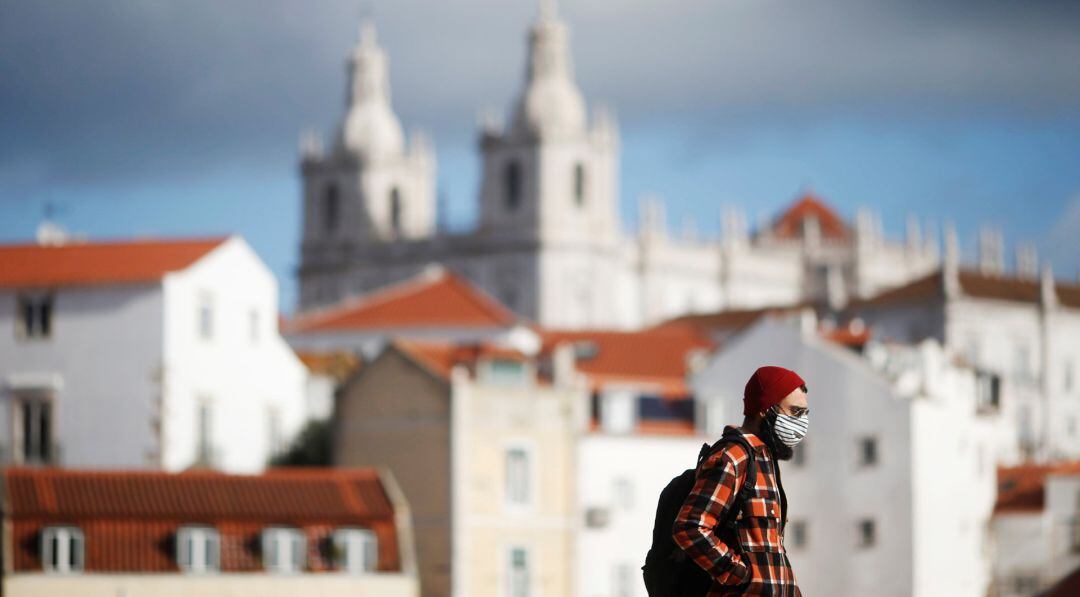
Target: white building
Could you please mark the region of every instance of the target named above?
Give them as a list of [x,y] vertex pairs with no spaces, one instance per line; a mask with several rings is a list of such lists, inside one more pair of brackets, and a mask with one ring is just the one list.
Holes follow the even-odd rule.
[[273,275],[242,237],[0,245],[0,424],[0,441],[7,463],[57,463],[71,467],[112,467],[179,470],[198,465],[239,472],[261,471],[270,456],[284,448],[303,423],[305,369],[277,331],[278,287]]
[[642,200],[637,234],[627,233],[619,214],[619,132],[611,112],[598,107],[590,113],[574,78],[566,24],[558,17],[553,0],[544,0],[529,33],[525,81],[507,125],[488,117],[478,132],[483,168],[478,196],[479,220],[474,231],[450,234],[434,226],[434,156],[422,135],[406,150],[400,124],[390,107],[386,57],[367,25],[351,61],[347,113],[328,151],[312,136],[303,145],[304,226],[299,274],[301,310],[316,308],[412,276],[434,260],[450,266],[519,314],[547,327],[633,328],[689,312],[752,307],[812,300],[840,305],[850,296],[866,296],[929,271],[938,263],[936,244],[911,223],[905,243],[885,241],[879,217],[864,209],[851,226],[811,194],[751,233],[743,213],[733,208],[725,212],[722,240],[702,240],[689,232],[677,237],[670,235],[662,204],[656,199]]
[[861,354],[822,338],[816,320],[810,315],[792,319],[765,318],[729,343],[694,379],[695,396],[704,403],[707,436],[718,437],[724,424],[739,424],[742,419],[742,395],[746,380],[757,367],[768,364],[792,368],[806,380],[809,391],[810,435],[799,445],[795,459],[779,464],[789,504],[788,521],[783,541],[802,591],[808,595],[984,596],[990,581],[988,526],[995,495],[994,471],[1000,424],[990,387],[971,370],[955,365],[952,357],[931,340],[912,347],[868,343]]
[[1040,274],[1031,251],[1022,251],[1017,257],[1016,273],[1005,274],[1001,235],[983,232],[977,269],[959,265],[955,233],[946,233],[946,256],[942,267],[909,283],[864,300],[852,301],[847,310],[848,316],[861,318],[879,337],[907,343],[932,338],[979,369],[995,374],[1015,400],[1006,413],[1020,436],[1021,456],[1045,460],[1080,457],[1080,284],[1057,281],[1048,267]]
[[1080,569],[1080,462],[1072,461],[1053,465],[1022,465],[998,469],[998,496],[993,518],[994,556],[994,596],[999,597],[1030,597],[1039,594],[1071,575],[1072,593],[1060,588],[1053,595],[1074,595],[1080,580],[1074,573]]

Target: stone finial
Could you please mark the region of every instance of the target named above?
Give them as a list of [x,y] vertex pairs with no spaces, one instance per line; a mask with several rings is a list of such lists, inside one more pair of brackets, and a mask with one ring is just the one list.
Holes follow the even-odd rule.
[[954,298],[960,295],[959,270],[959,245],[955,226],[950,222],[946,222],[944,229],[944,258],[941,271],[944,294],[946,298]]
[[979,237],[978,254],[979,269],[981,273],[991,275],[1001,275],[1004,271],[1004,246],[1002,232],[989,227],[983,227],[980,231]]
[[1036,247],[1028,242],[1023,244],[1018,244],[1016,248],[1016,272],[1018,277],[1029,279],[1036,279],[1039,275],[1038,259]]

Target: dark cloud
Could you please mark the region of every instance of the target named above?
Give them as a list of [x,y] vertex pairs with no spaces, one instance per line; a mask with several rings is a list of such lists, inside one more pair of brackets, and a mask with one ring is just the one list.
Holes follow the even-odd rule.
[[[2,0],[0,14],[0,188],[14,184],[81,184],[105,181],[176,179],[238,164],[254,169],[291,167],[298,133],[307,125],[327,130],[340,115],[344,93],[344,59],[356,36],[358,2],[261,0],[118,1]],[[774,0],[580,0],[560,7],[570,22],[578,78],[590,99],[604,99],[617,109],[625,127],[646,122],[723,122],[750,113],[762,116],[854,112],[909,112],[966,114],[983,110],[1041,116],[1075,115],[1080,105],[1080,2],[818,0],[812,3]],[[522,78],[525,29],[535,10],[533,2],[396,0],[373,4],[380,35],[390,53],[395,106],[406,124],[433,128],[437,142],[465,143],[478,110],[487,107],[506,109]]]

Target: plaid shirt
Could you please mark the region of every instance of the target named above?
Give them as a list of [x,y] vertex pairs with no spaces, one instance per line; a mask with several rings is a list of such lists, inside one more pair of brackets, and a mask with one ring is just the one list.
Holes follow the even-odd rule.
[[774,462],[764,442],[757,436],[730,425],[725,428],[725,433],[741,433],[754,449],[756,476],[753,493],[736,520],[741,548],[725,544],[714,529],[736,502],[738,490],[746,476],[746,450],[738,444],[729,443],[701,463],[696,472],[696,482],[680,511],[673,527],[674,542],[713,577],[713,584],[707,596],[744,595],[802,597],[783,545],[783,528],[786,515],[781,511],[786,498],[775,474]]

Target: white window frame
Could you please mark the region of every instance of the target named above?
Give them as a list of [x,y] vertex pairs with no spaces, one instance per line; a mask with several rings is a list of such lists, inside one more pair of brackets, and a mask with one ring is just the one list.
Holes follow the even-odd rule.
[[[63,526],[48,526],[41,530],[41,558],[43,570],[48,573],[57,573],[62,574],[82,572],[85,564],[85,538],[83,532],[77,527],[65,525]],[[53,546],[54,540],[57,547],[58,557],[56,557],[57,566],[53,567]]]
[[195,433],[195,447],[194,462],[206,466],[216,466],[217,456],[214,440],[214,423],[215,413],[214,402],[212,398],[203,395],[196,400],[195,419],[194,423]]
[[379,547],[378,538],[374,530],[363,528],[342,528],[335,531],[333,535],[333,542],[335,549],[335,563],[341,571],[351,574],[364,574],[378,571]]
[[[532,511],[536,502],[536,492],[538,488],[538,468],[535,446],[530,442],[523,440],[512,440],[504,444],[502,463],[504,504],[508,511],[519,513],[527,513]],[[521,452],[524,456],[525,470],[522,478],[525,484],[524,495],[521,499],[517,499],[511,487],[511,465],[510,458],[512,452]]]
[[179,568],[185,572],[194,573],[216,572],[220,570],[220,536],[217,530],[210,526],[183,526],[178,529],[176,537],[176,561]]
[[307,566],[307,538],[302,530],[294,527],[267,527],[262,534],[262,561],[265,570],[272,573],[291,574],[302,572]]
[[[506,547],[504,563],[505,571],[502,586],[505,597],[540,597],[537,589],[535,580],[538,576],[534,558],[535,551],[529,545],[515,544]],[[524,592],[515,592],[516,581],[514,557],[517,552],[524,554]]]
[[[29,465],[53,464],[59,461],[58,446],[56,437],[57,403],[52,392],[46,391],[16,391],[12,394],[10,414],[11,419],[11,453],[16,464]],[[36,422],[31,427],[31,431],[37,435],[32,442],[37,449],[37,454],[28,454],[26,432],[24,422],[28,408]],[[48,430],[45,438],[41,437],[41,418],[43,410],[48,410]]]

